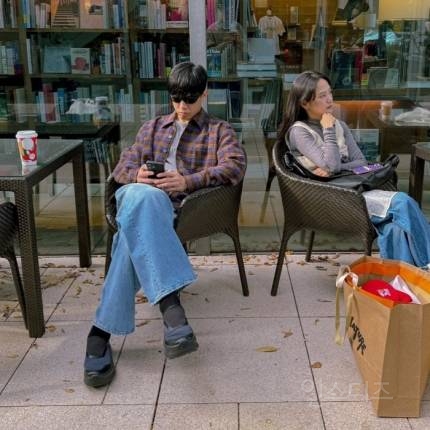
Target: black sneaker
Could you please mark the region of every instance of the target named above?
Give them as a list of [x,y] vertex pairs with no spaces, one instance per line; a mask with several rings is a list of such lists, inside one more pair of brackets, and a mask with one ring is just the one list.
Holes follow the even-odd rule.
[[[198,349],[198,343],[191,327],[185,318],[185,324],[171,328],[164,320],[164,348],[166,357],[171,359],[179,357],[188,353],[190,353]],[[172,305],[175,306],[182,306],[180,305]],[[165,311],[168,312],[169,308]]]
[[84,365],[84,382],[87,386],[96,387],[101,387],[106,385],[110,383],[114,377],[115,371],[115,367],[113,361],[111,348],[110,343],[107,343],[103,356],[99,356],[90,355],[86,354]]

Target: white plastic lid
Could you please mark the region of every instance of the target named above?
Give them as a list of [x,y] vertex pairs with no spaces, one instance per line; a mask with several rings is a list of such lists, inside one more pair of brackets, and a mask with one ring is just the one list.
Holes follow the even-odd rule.
[[23,138],[37,137],[39,135],[33,130],[23,130],[21,131],[17,131],[16,135],[17,139],[18,137]]

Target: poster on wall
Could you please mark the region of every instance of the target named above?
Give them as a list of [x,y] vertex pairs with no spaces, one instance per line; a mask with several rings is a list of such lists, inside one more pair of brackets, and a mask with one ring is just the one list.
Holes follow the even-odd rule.
[[334,20],[337,21],[344,21],[349,22],[356,18],[356,17],[362,13],[369,11],[369,4],[367,0],[338,0],[338,5],[336,13]]

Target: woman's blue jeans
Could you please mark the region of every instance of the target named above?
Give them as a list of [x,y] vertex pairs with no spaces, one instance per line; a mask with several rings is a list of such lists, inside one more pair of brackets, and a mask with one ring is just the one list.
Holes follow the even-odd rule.
[[382,258],[401,260],[420,267],[427,265],[430,261],[430,227],[428,222],[415,200],[403,192],[399,192],[394,195],[386,216],[383,218],[372,216],[371,220],[378,232],[378,245],[380,252]]
[[96,312],[94,325],[112,334],[123,335],[133,332],[135,327],[135,296],[141,287],[150,303],[154,304],[167,295],[184,287],[194,281],[196,277],[185,251],[174,229],[175,212],[168,195],[163,191],[149,185],[133,183],[121,187],[116,191],[118,232],[114,235],[112,250],[112,261],[105,280],[100,303]]

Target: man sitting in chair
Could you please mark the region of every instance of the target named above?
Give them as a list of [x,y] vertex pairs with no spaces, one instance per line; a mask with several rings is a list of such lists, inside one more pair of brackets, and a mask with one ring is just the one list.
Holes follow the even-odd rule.
[[[245,155],[233,129],[227,122],[211,117],[201,107],[207,92],[207,73],[203,67],[189,62],[176,64],[169,77],[167,85],[174,111],[171,115],[160,116],[146,122],[142,125],[132,146],[124,150],[113,174],[116,181],[124,185],[116,191],[118,230],[114,237],[112,249],[112,261],[105,280],[101,298],[88,338],[84,369],[84,382],[89,386],[97,387],[109,384],[115,373],[109,341],[111,334],[125,335],[135,331],[135,295],[142,288],[150,304],[159,304],[164,323],[164,348],[167,358],[174,358],[196,350],[198,346],[195,335],[187,320],[179,299],[179,291],[194,281],[196,277],[184,248],[174,230],[175,205],[189,193],[201,188],[226,184],[238,184],[243,177],[246,167]],[[164,169],[161,174],[148,169],[152,161],[159,162]]]

